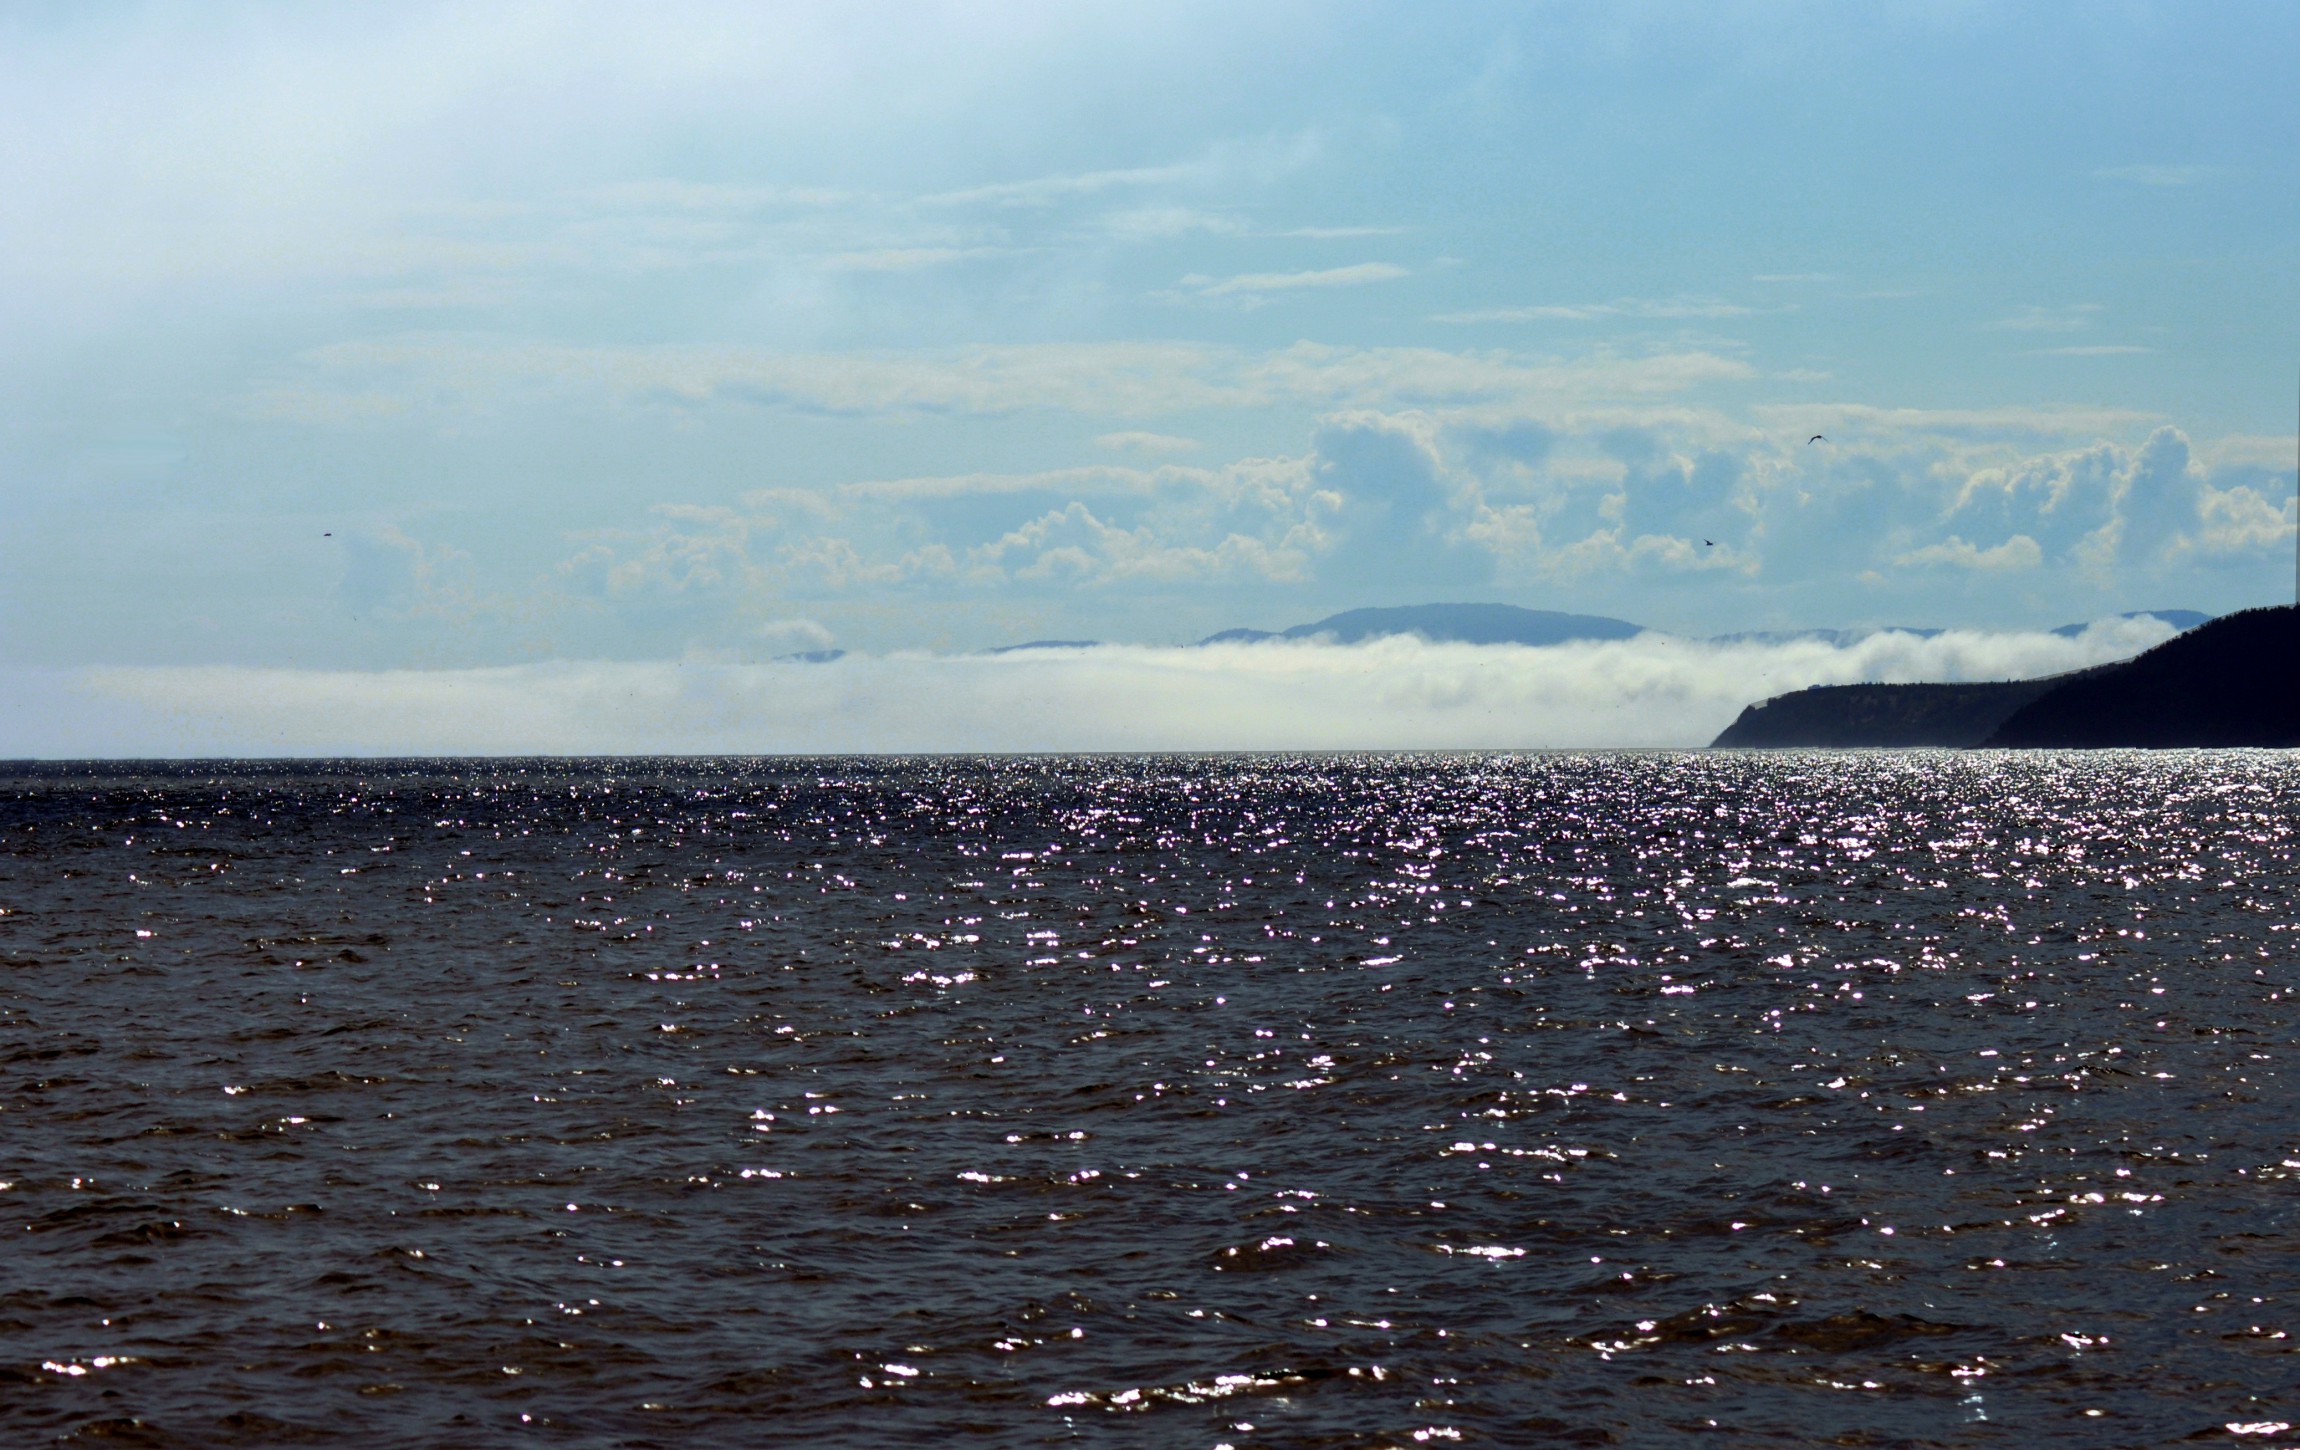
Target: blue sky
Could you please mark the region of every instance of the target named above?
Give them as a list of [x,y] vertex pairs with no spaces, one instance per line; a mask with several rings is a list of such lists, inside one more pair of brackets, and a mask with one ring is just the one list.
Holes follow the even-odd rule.
[[2300,11],[2288,5],[1295,5],[1142,6],[11,6],[0,28],[0,667],[413,671],[585,661],[745,663],[796,650],[959,651],[1044,636],[1173,645],[1234,624],[1279,627],[1357,605],[1468,598],[1618,615],[1676,633],[1909,622],[2012,631],[2147,607],[2233,608],[2291,598],[2300,325]]

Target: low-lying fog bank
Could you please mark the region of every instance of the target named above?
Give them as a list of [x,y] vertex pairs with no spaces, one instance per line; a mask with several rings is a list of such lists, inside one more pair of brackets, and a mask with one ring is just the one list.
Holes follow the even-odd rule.
[[1814,684],[2005,679],[2051,674],[2132,656],[2174,633],[2160,620],[2105,621],[2079,634],[1950,632],[1929,638],[1886,632],[1842,646],[1820,641],[1706,643],[1659,635],[1542,647],[1439,644],[1398,636],[1351,645],[1293,642],[1170,648],[1110,646],[973,655],[852,655],[823,664],[567,661],[466,669],[346,671],[220,666],[0,670],[0,757],[1286,750],[1420,748],[1695,747],[1708,743],[1749,702]]

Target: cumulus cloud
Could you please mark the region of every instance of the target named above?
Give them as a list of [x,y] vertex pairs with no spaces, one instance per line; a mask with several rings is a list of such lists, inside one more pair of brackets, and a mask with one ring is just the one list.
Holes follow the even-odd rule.
[[592,531],[556,571],[557,585],[579,598],[610,604],[718,599],[721,613],[739,615],[777,599],[839,595],[862,589],[927,588],[984,595],[1006,586],[1122,586],[1212,580],[1301,581],[1330,541],[1322,526],[1340,502],[1319,480],[1313,458],[1243,460],[1225,467],[1101,465],[1024,474],[980,474],[864,481],[823,489],[754,490],[742,508],[659,506],[648,525],[624,532]]
[[[1957,416],[1928,429],[1905,418],[1848,416],[1827,449],[1715,412],[1666,408],[1524,413],[1442,408],[1326,412],[1301,453],[1211,466],[1168,463],[861,480],[824,488],[754,490],[740,507],[659,506],[640,528],[591,532],[559,568],[556,587],[607,608],[656,610],[691,633],[714,608],[728,627],[757,613],[885,589],[941,599],[1086,588],[1105,600],[1186,583],[1315,584],[1365,600],[1570,590],[1591,606],[1652,617],[1618,591],[1702,578],[1740,593],[1813,581],[1918,587],[1923,576],[2030,575],[2087,603],[2139,592],[2156,600],[2195,598],[2177,570],[2269,558],[2291,537],[2280,489],[2252,462],[2206,468],[2179,429],[2158,428],[2139,442],[2037,448],[2038,417]],[[1139,431],[1101,436],[1099,444],[1142,452],[1192,446],[1190,440]]]
[[834,640],[832,632],[816,621],[802,617],[788,617],[763,621],[754,630],[755,637],[770,648],[787,652],[819,651],[831,646]]
[[466,670],[335,672],[217,667],[11,671],[0,684],[0,755],[396,755],[1462,748],[1682,747],[1703,745],[1751,701],[1817,683],[2030,677],[2125,657],[2170,635],[2167,626],[2145,619],[2100,624],[2075,639],[2049,634],[1875,634],[1844,648],[1820,642],[1710,644],[1662,636],[1548,647],[1438,645],[1403,636],[1345,646],[1308,642],[1173,649],[1115,647],[1024,651],[993,655],[848,657],[831,664],[557,663]]
[[1098,518],[1088,506],[1076,501],[1029,521],[969,553],[969,562],[985,575],[1026,581],[1054,581],[1108,585],[1132,580],[1175,581],[1243,576],[1282,581],[1298,580],[1305,575],[1306,555],[1299,532],[1276,541],[1231,532],[1209,546],[1168,541],[1151,525],[1117,526]]
[[2199,488],[2197,500],[2198,528],[2176,546],[2207,557],[2229,557],[2270,550],[2283,551],[2294,532],[2292,507],[2280,507],[2255,489],[2238,485],[2223,489],[2206,484]]
[[1939,565],[1982,571],[2033,569],[2042,563],[2042,552],[2036,541],[2026,535],[2017,535],[1992,548],[1982,549],[1954,535],[1940,543],[1909,551],[1898,556],[1896,562],[1906,565]]

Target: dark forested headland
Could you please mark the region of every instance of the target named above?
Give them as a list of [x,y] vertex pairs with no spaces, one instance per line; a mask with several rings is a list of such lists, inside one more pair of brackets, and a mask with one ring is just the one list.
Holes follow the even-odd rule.
[[1816,686],[1750,705],[1712,744],[1722,748],[1968,747],[1980,744],[2016,711],[2055,687],[2060,677],[2042,679],[1961,683],[1863,684]]
[[2300,610],[2277,607],[2246,611],[2206,623],[2131,660],[2046,679],[1956,684],[1867,684],[1815,687],[1750,705],[1712,744],[1719,747],[1763,748],[1872,746],[2145,747],[2300,746]]
[[2300,609],[2287,606],[2250,610],[2217,619],[2126,662],[2066,680],[2012,712],[1983,743],[2007,747],[2169,747],[2300,746]]

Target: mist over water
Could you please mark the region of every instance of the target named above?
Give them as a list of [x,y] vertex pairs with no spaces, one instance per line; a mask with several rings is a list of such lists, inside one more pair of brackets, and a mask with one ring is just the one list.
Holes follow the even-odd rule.
[[368,1445],[1668,1445],[2285,1443],[2294,1414],[2300,1100],[2292,1078],[2300,765],[2288,752],[1952,754],[1917,752],[233,764],[15,767],[0,790],[0,1439],[234,1446],[333,1437]]
[[1880,632],[1845,645],[1816,637],[1711,641],[1648,633],[1631,639],[1541,646],[1449,644],[1396,635],[1345,646],[1316,640],[1171,648],[1117,645],[975,654],[851,655],[828,664],[695,658],[682,661],[565,661],[468,669],[320,670],[208,665],[0,671],[0,755],[134,757],[324,755],[874,753],[1686,747],[1709,743],[1750,702],[1817,684],[2035,678],[2130,657],[2172,636],[2170,625],[2147,617],[2101,621],[2071,637],[2047,632]]

